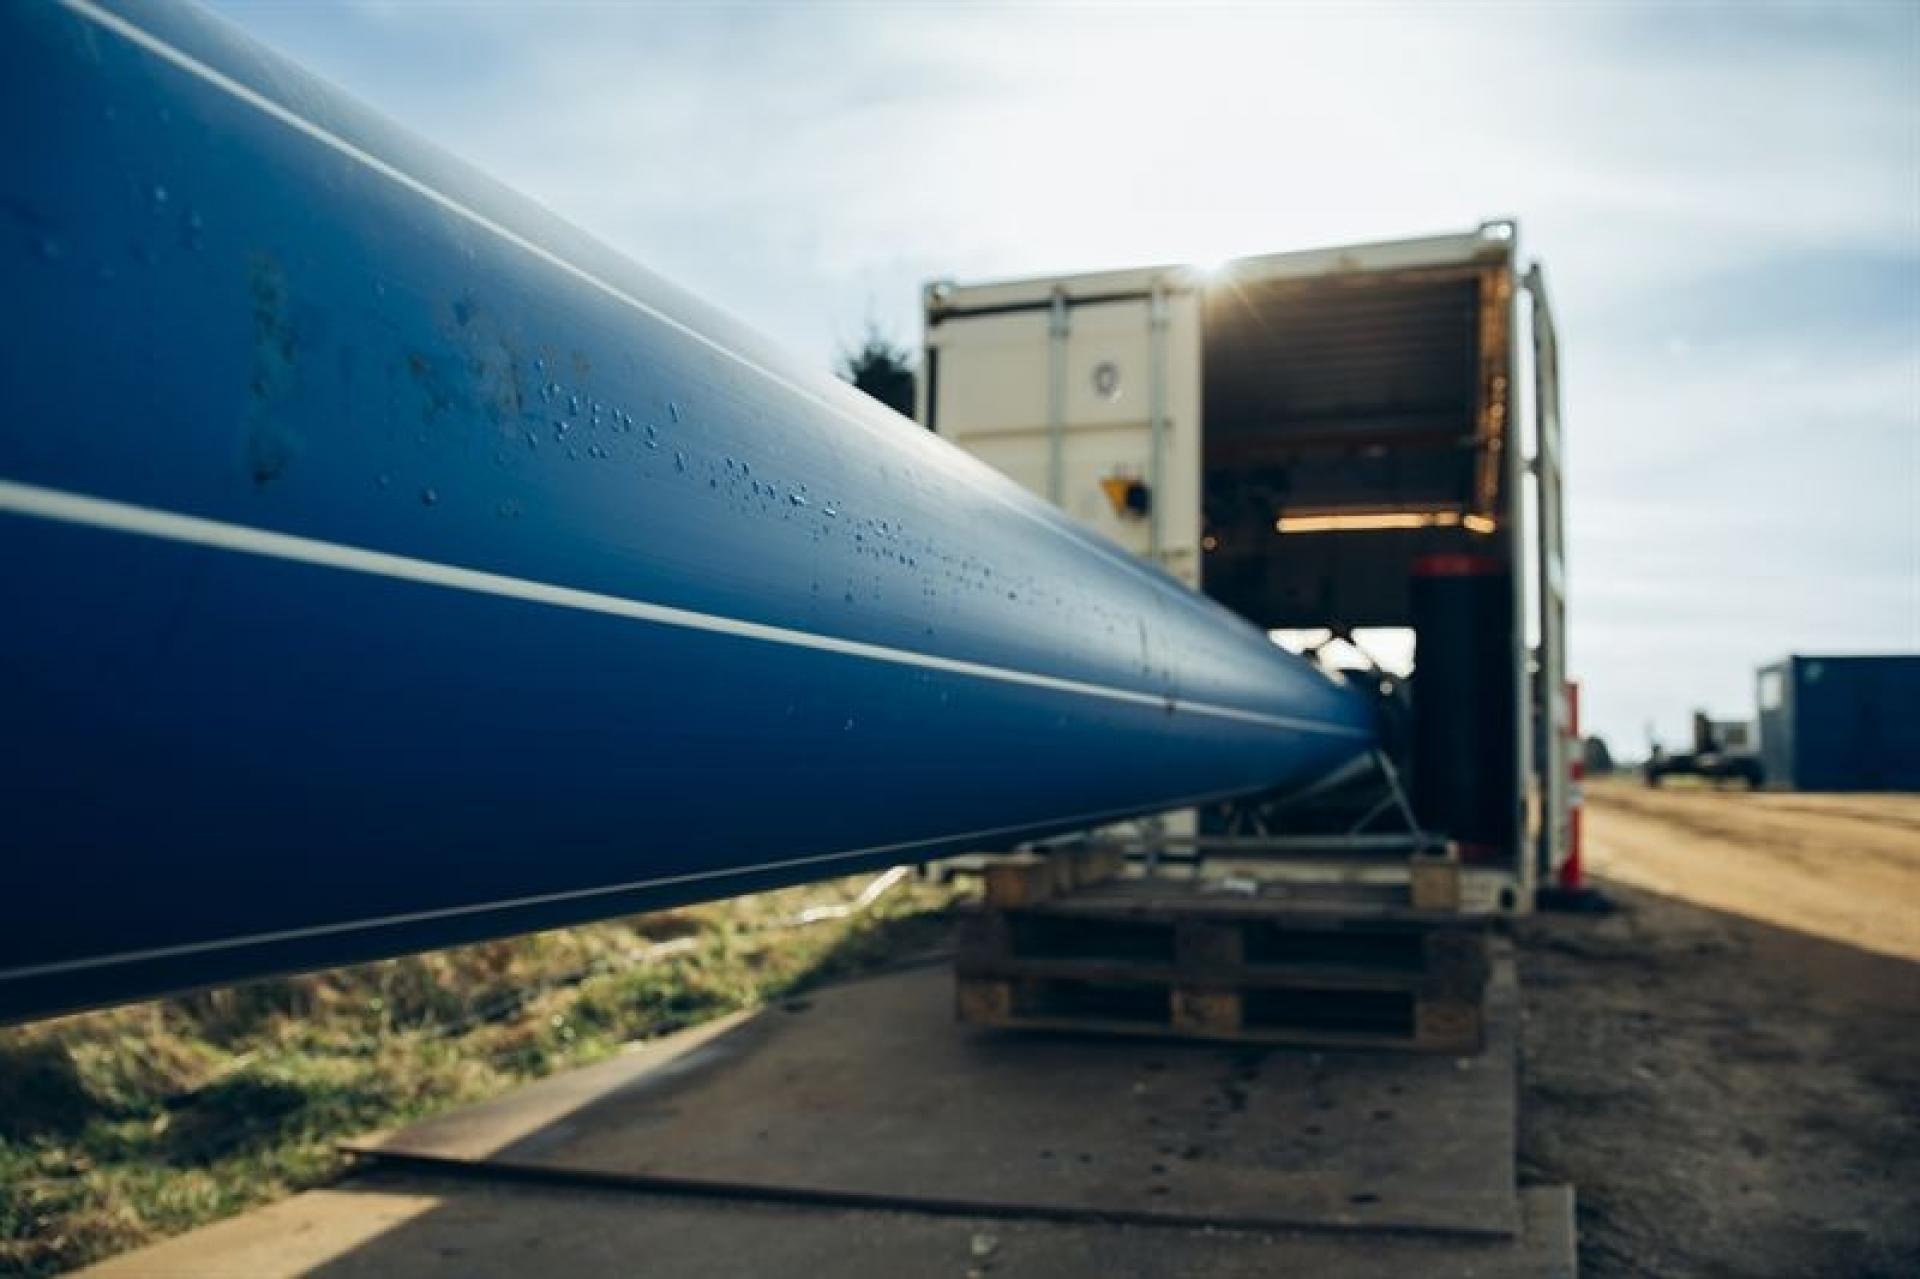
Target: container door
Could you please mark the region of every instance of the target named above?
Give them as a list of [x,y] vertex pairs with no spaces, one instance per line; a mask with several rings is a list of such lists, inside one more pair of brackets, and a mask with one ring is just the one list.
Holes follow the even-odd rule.
[[1538,646],[1535,652],[1539,725],[1540,794],[1542,807],[1536,863],[1540,882],[1549,882],[1568,848],[1571,750],[1580,748],[1571,738],[1567,690],[1562,451],[1556,335],[1541,268],[1534,262],[1524,279],[1531,303],[1535,390],[1535,445],[1530,467],[1537,497],[1537,581],[1533,584],[1537,611]]
[[925,419],[938,433],[1132,552],[1160,564],[1185,583],[1198,587],[1200,522],[1199,323],[1196,294],[1158,284],[1146,291],[1075,298],[1071,280],[1028,302],[968,312],[963,301],[929,313]]

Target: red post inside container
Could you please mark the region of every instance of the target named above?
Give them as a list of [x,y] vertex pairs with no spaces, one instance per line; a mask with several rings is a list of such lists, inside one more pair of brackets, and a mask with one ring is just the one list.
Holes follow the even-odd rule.
[[1569,892],[1585,890],[1583,855],[1584,751],[1579,725],[1579,683],[1568,680],[1564,689],[1567,705],[1567,734],[1569,741],[1568,831],[1567,854],[1558,871],[1558,887]]

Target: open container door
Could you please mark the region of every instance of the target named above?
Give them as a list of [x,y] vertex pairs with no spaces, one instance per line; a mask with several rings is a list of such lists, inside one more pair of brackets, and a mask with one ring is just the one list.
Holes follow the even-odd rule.
[[1530,302],[1534,375],[1534,447],[1529,466],[1536,506],[1536,565],[1532,584],[1536,632],[1532,666],[1535,673],[1534,705],[1539,716],[1539,775],[1537,783],[1542,811],[1536,834],[1535,867],[1537,883],[1550,883],[1569,849],[1572,751],[1580,747],[1572,738],[1567,681],[1562,439],[1556,333],[1541,266],[1535,261],[1523,279]]

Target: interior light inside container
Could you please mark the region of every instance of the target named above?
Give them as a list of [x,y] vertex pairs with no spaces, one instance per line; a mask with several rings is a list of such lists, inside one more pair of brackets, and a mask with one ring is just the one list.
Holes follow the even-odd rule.
[[1497,524],[1491,517],[1479,514],[1466,514],[1451,510],[1393,511],[1351,512],[1279,516],[1274,523],[1276,531],[1284,534],[1400,530],[1452,527],[1462,527],[1479,535],[1494,532]]

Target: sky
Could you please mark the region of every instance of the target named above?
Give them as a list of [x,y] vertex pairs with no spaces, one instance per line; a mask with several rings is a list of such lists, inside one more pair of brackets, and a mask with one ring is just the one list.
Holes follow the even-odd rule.
[[1791,652],[1920,651],[1920,5],[1574,4],[1108,6],[700,4],[215,0],[226,17],[352,93],[825,367],[872,324],[917,346],[920,284],[1227,257],[1471,228],[1492,217],[1517,217],[1523,254],[1544,261],[1561,337],[1567,460],[1572,666],[1585,685],[1586,726],[1634,756],[1652,730],[1676,747],[1695,705],[1727,718],[1753,714],[1755,667]]

